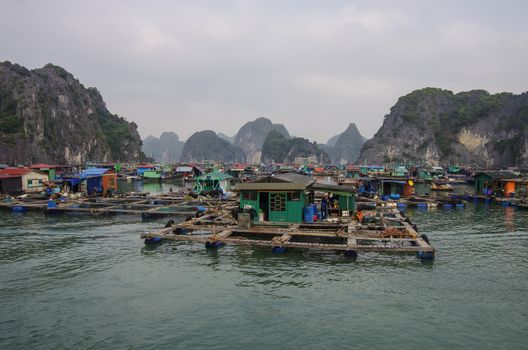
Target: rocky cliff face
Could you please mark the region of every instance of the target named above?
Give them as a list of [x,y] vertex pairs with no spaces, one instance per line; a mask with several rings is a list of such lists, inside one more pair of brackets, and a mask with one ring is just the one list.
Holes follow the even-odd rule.
[[212,160],[226,162],[245,162],[245,156],[242,149],[235,147],[225,140],[218,137],[214,131],[207,130],[195,133],[186,141],[181,154],[180,159],[181,162],[191,162],[207,160]]
[[30,70],[9,62],[1,62],[0,67],[0,161],[13,164],[44,162],[77,164],[87,161],[134,161],[144,158],[141,149],[141,140],[137,130],[137,125],[109,112],[98,90],[94,88],[86,88],[63,68],[49,64],[40,69]]
[[331,147],[328,142],[326,149],[330,156],[333,163],[355,163],[359,157],[361,148],[366,139],[361,135],[355,123],[350,123],[346,130],[335,138],[335,143],[333,137],[328,141],[334,143]]
[[173,163],[179,161],[184,144],[184,142],[180,141],[178,135],[173,132],[163,132],[159,138],[151,136],[147,137],[143,142],[142,150],[147,157],[153,158],[156,162],[167,163]]
[[486,166],[528,166],[528,93],[517,95],[506,93],[491,95],[483,90],[478,90],[454,94],[450,91],[432,88],[425,88],[401,97],[385,118],[384,123],[375,136],[364,144],[358,162],[378,163],[397,162],[412,162],[438,164],[456,164]]
[[243,149],[246,156],[247,161],[251,163],[257,163],[260,161],[261,157],[262,148],[264,140],[270,131],[275,130],[288,139],[290,136],[286,128],[281,124],[273,124],[268,118],[259,118],[254,121],[246,123],[239,131],[235,137],[233,144],[236,147]]
[[217,136],[227,141],[232,144],[233,144],[234,140],[235,137],[233,136],[228,136],[222,133],[217,133]]
[[328,163],[330,162],[330,157],[325,151],[320,149],[316,143],[302,138],[287,138],[281,133],[275,130],[271,130],[263,142],[261,158],[261,162],[272,163],[289,163],[294,162],[296,158],[313,158],[315,162]]

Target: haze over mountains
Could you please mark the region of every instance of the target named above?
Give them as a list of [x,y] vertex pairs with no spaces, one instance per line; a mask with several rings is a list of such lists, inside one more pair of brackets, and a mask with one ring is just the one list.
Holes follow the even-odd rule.
[[[9,62],[1,62],[0,67],[0,162],[11,164],[46,162],[78,164],[88,161],[109,161],[136,162],[146,159],[145,155],[161,162],[216,160],[230,162],[246,162],[257,163],[262,161],[289,162],[298,157],[311,158],[324,163],[408,163],[455,164],[486,166],[528,166],[528,93],[517,95],[509,93],[490,94],[482,90],[456,93],[436,88],[424,88],[401,97],[386,116],[383,124],[374,137],[366,142],[354,123],[350,123],[343,133],[331,137],[325,145],[317,144],[301,137],[292,137],[285,126],[264,118],[245,123],[235,136],[231,137],[208,130],[195,132],[184,144],[174,132],[165,132],[158,138],[149,136],[142,142],[137,131],[137,125],[109,112],[98,89],[84,87],[74,76],[62,68],[51,64],[39,69],[30,70]],[[179,126],[175,123],[173,131]]]
[[[336,143],[332,146],[328,145],[320,145],[300,137],[292,137],[285,126],[281,124],[274,124],[271,120],[261,117],[253,121],[245,123],[234,137],[230,137],[220,133],[216,134],[212,131],[198,132],[192,135],[183,147],[184,151],[179,158],[177,150],[182,143],[172,131],[173,139],[171,156],[175,159],[186,162],[192,161],[213,160],[225,159],[227,161],[258,163],[262,161],[271,161],[280,163],[293,161],[297,157],[307,158],[314,157],[318,161],[326,163],[335,162],[353,162],[357,160],[361,146],[365,139],[360,134],[353,122],[343,133],[336,136]],[[166,161],[168,150],[158,151],[161,144],[160,139],[150,136],[144,140],[143,152],[148,156],[152,157],[157,161],[162,162]],[[263,154],[263,146],[267,140],[267,152]],[[232,144],[232,149],[222,140]],[[281,152],[271,152],[272,149],[281,150]],[[204,145],[215,145],[209,148]],[[274,135],[270,138],[266,140],[269,135]],[[271,134],[272,130],[276,134]],[[166,141],[165,145],[170,145]]]

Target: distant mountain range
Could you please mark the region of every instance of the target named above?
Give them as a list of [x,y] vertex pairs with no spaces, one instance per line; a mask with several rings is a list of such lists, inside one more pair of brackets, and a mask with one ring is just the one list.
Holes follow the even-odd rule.
[[[326,145],[319,145],[306,139],[298,137],[292,137],[284,125],[280,124],[275,124],[267,118],[259,118],[243,125],[234,137],[209,130],[195,133],[184,144],[175,133],[163,133],[160,139],[150,136],[143,141],[143,152],[148,156],[159,162],[168,162],[179,160],[183,162],[207,160],[219,160],[256,163],[263,161],[290,162],[297,158],[314,158],[325,163],[336,162],[352,162],[356,160],[365,138],[360,135],[355,124],[351,123],[343,133],[335,136],[333,141]],[[263,153],[265,143],[268,151]],[[273,151],[280,149],[281,153]]]
[[160,162],[219,160],[257,163],[267,159],[277,162],[291,161],[295,158],[314,158],[321,162],[346,163],[414,163],[475,165],[480,167],[495,166],[511,166],[528,167],[528,92],[518,95],[510,93],[490,94],[482,90],[455,93],[437,88],[424,88],[401,97],[385,117],[383,124],[373,138],[365,142],[354,123],[350,123],[344,132],[329,139],[326,145],[318,145],[301,137],[292,137],[284,125],[274,123],[266,118],[259,118],[243,125],[235,136],[231,137],[208,130],[195,133],[184,144],[173,131],[164,133],[158,138],[150,136],[142,142],[137,131],[137,125],[110,112],[97,88],[85,88],[73,75],[60,67],[50,64],[39,69],[29,70],[19,65],[8,62],[0,62],[0,162],[15,165],[41,162],[75,164],[106,161],[135,162],[144,160],[149,156]]
[[268,118],[259,118],[247,123],[240,128],[234,139],[233,145],[242,149],[245,153],[247,161],[251,163],[257,163],[261,161],[262,146],[266,137],[272,130],[277,132],[287,138],[291,137],[285,126],[281,124],[273,124]]
[[142,150],[146,156],[151,158],[158,162],[167,163],[174,163],[179,161],[183,148],[185,143],[179,140],[179,138],[177,134],[173,132],[163,132],[159,138],[151,136],[147,137],[143,142]]
[[343,163],[354,163],[358,160],[362,146],[367,139],[361,135],[355,123],[350,123],[346,130],[342,133],[333,137],[328,140],[327,144],[321,147],[329,154],[332,162],[336,164]]
[[180,156],[180,161],[185,162],[197,162],[209,160],[227,162],[245,162],[246,157],[242,149],[232,145],[227,141],[219,137],[214,131],[206,130],[207,131],[196,132],[186,141]]
[[271,130],[267,135],[263,143],[261,155],[261,161],[267,163],[290,163],[300,158],[308,161],[311,160],[322,163],[330,163],[330,158],[328,154],[315,143],[303,138],[296,137],[292,138],[287,138],[281,133],[275,130]]

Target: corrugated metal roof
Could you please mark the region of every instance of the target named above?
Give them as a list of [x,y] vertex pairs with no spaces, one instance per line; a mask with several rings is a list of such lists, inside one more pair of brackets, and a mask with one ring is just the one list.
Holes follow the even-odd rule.
[[221,172],[216,171],[216,172],[207,173],[196,178],[196,180],[210,179],[225,180],[230,179],[233,177],[229,175]]
[[509,171],[484,171],[482,172],[476,172],[475,175],[476,176],[483,174],[487,175],[493,179],[505,179],[520,178],[520,176]]
[[302,183],[308,186],[316,182],[316,179],[306,176],[294,173],[286,173],[284,174],[280,174],[275,176],[275,178],[294,183]]
[[268,183],[249,182],[245,183],[240,183],[236,184],[232,190],[235,191],[247,190],[254,191],[290,191],[305,190],[306,188],[305,184],[299,183],[278,182]]
[[100,176],[104,174],[110,170],[111,169],[103,168],[91,168],[84,170],[82,173],[82,175],[87,176]]

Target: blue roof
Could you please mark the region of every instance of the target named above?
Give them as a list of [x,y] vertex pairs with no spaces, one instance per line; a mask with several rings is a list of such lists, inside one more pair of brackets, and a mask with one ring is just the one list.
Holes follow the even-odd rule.
[[100,176],[106,173],[109,169],[105,168],[91,168],[84,170],[81,174],[81,176]]

